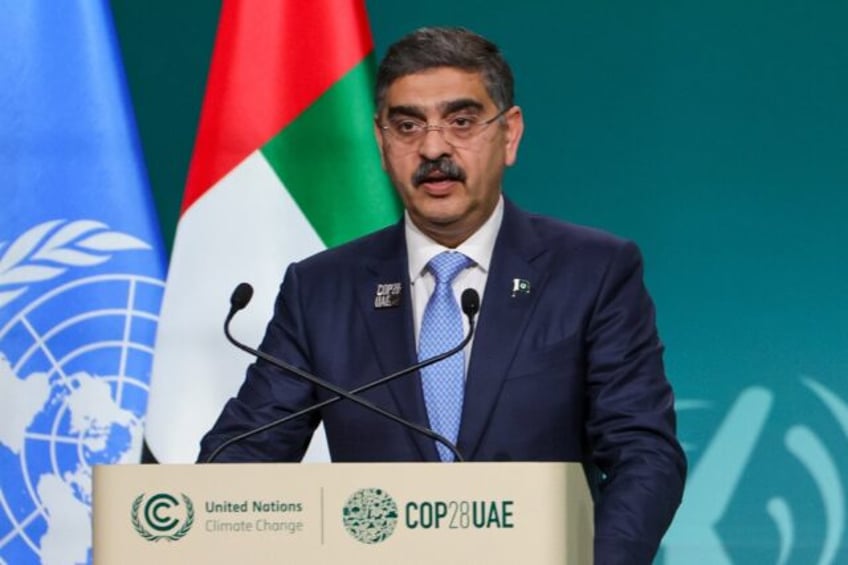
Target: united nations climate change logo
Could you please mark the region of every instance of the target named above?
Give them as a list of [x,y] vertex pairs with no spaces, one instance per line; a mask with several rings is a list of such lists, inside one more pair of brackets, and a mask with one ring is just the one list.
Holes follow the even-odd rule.
[[392,497],[383,490],[374,488],[359,489],[349,497],[342,511],[344,528],[358,541],[367,544],[374,544],[382,542],[389,538],[393,533],[397,524],[398,516],[398,508]]
[[164,287],[161,260],[147,243],[93,220],[58,220],[39,224],[9,241],[0,241],[0,420],[0,563],[42,563],[46,565],[87,562],[91,561],[91,478],[93,465],[138,461],[156,326]]
[[139,495],[133,502],[131,512],[131,519],[133,527],[140,536],[148,541],[157,542],[161,540],[176,541],[185,536],[191,528],[194,522],[194,508],[191,499],[181,492],[182,505],[176,497],[167,493],[157,493],[147,498],[146,503],[144,494]]

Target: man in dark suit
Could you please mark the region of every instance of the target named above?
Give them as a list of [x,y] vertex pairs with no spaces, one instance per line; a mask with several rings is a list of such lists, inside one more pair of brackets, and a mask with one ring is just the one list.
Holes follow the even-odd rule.
[[[432,28],[415,31],[390,48],[378,72],[375,129],[384,165],[405,205],[405,217],[399,224],[289,266],[261,348],[349,391],[453,346],[462,332],[456,297],[465,288],[475,288],[482,298],[478,328],[472,344],[449,362],[373,389],[362,395],[378,406],[445,435],[469,461],[578,461],[586,464],[596,497],[596,564],[649,564],[681,498],[687,462],[676,439],[672,389],[665,377],[653,305],[643,284],[641,258],[636,245],[598,231],[522,212],[501,195],[503,170],[515,161],[524,126],[521,109],[514,105],[512,73],[494,44],[467,30]],[[339,403],[229,447],[219,458],[224,461],[297,461],[303,456],[317,422],[323,421],[334,461],[439,461],[454,457],[425,437],[350,402]],[[238,396],[230,401],[202,444],[201,460],[227,438],[335,395],[259,361],[251,366]],[[442,258],[453,265],[449,276],[438,270]]]

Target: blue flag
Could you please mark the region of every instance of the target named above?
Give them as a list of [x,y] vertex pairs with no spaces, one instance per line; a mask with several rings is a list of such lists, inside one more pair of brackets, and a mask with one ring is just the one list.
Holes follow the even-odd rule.
[[165,262],[152,199],[147,182],[108,2],[17,2],[0,0],[0,321],[0,564],[80,564],[91,561],[91,477],[93,465],[138,461],[156,325],[163,288]]

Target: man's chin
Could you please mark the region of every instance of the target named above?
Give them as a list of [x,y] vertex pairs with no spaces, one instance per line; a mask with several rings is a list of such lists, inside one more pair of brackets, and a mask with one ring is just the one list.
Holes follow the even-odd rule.
[[444,203],[445,205],[433,205],[418,207],[412,217],[415,222],[425,233],[432,230],[444,231],[445,230],[451,231],[452,227],[463,223],[468,215],[468,209],[465,207],[459,207],[455,205],[447,205],[449,203]]

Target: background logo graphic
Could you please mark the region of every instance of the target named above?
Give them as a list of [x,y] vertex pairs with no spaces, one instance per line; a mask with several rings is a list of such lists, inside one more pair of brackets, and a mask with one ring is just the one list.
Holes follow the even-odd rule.
[[[703,445],[686,445],[692,464],[683,503],[664,542],[664,559],[657,562],[667,565],[698,563],[725,565],[749,563],[836,565],[848,558],[847,497],[843,478],[848,472],[848,462],[844,455],[848,446],[848,403],[827,386],[812,378],[802,378],[800,387],[784,391],[757,386],[745,388],[722,417],[712,437]],[[694,411],[705,417],[712,411],[711,403],[704,401],[682,402],[681,415]],[[770,544],[745,542],[750,538],[770,539]]]
[[355,539],[363,543],[372,544],[383,542],[393,534],[398,520],[398,509],[396,503],[390,495],[381,489],[361,489],[352,494],[343,508],[343,522],[346,529]]
[[194,512],[192,500],[185,494],[181,493],[183,504],[175,497],[167,493],[159,493],[151,496],[144,502],[145,495],[141,494],[133,502],[131,513],[131,518],[133,526],[140,536],[149,541],[157,542],[163,539],[170,541],[175,541],[180,539],[188,533],[194,522]]
[[100,222],[81,220],[72,222],[54,221],[38,224],[10,242],[0,242],[0,414],[0,466],[4,475],[0,487],[0,551],[16,556],[14,562],[73,563],[90,561],[91,525],[91,478],[93,465],[138,461],[156,324],[164,285],[138,258],[151,255],[149,245],[129,235],[111,230]]

